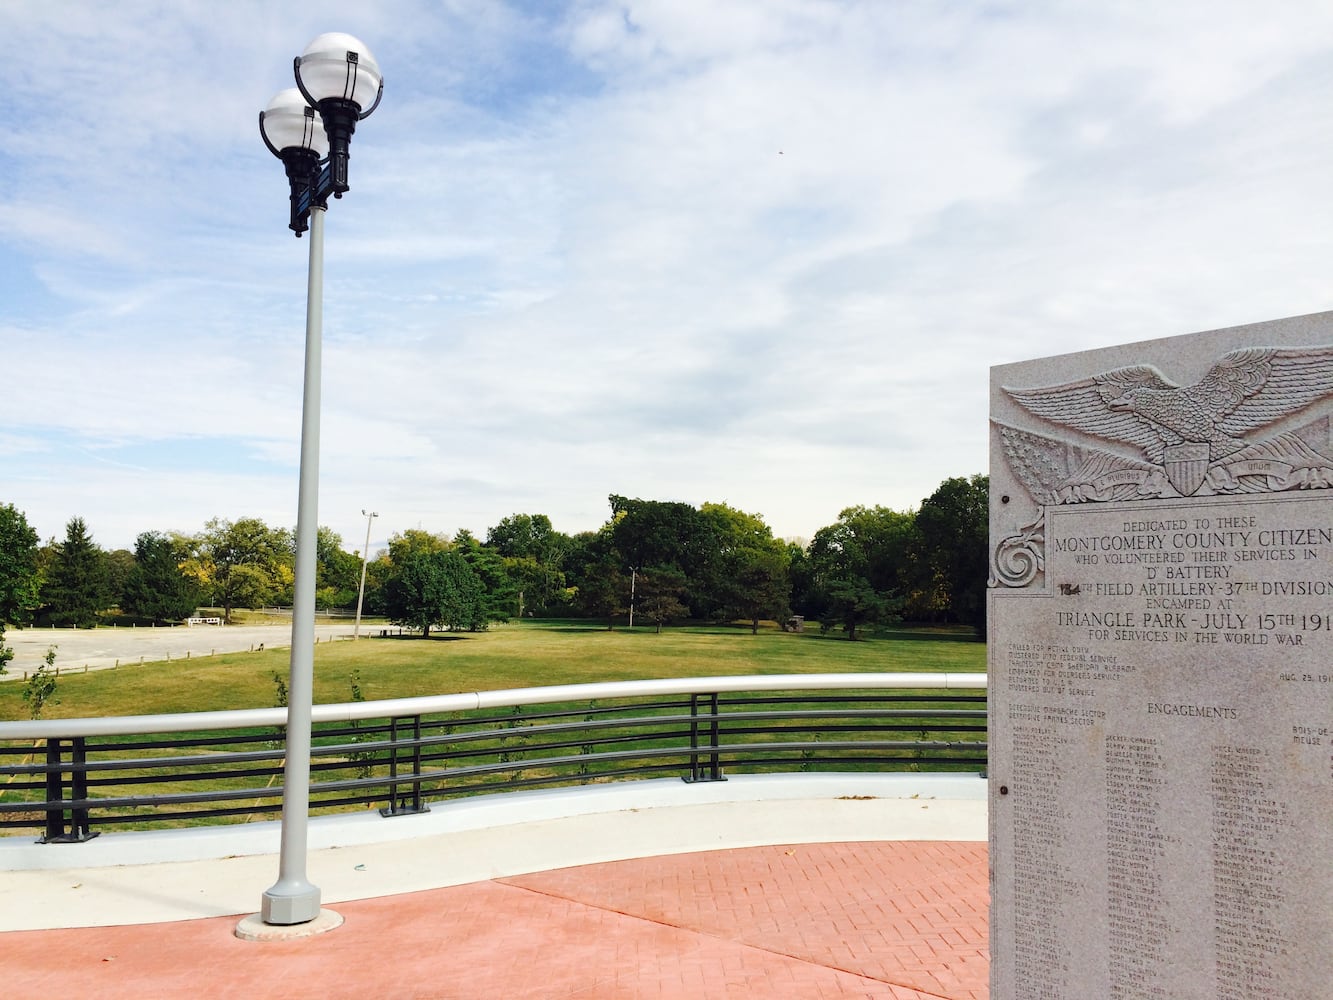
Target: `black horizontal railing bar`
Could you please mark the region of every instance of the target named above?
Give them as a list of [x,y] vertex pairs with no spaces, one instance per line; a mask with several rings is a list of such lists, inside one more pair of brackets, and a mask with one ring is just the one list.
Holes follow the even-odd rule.
[[524,772],[516,772],[516,776],[499,781],[476,782],[460,789],[454,794],[465,793],[474,794],[479,791],[494,789],[542,785],[590,783],[585,779],[616,779],[633,775],[654,775],[665,774],[675,777],[681,774],[681,765],[677,762],[666,761],[661,763],[646,764],[636,764],[632,766],[611,768],[585,774],[541,774],[521,776]]
[[[281,811],[281,802],[265,802],[243,807],[231,807],[203,810],[154,810],[148,818],[155,822],[196,821],[237,816],[270,815]],[[98,817],[98,822],[107,825],[117,824],[144,823],[146,818],[144,814],[131,812],[118,814],[112,813]]]
[[[787,726],[763,724],[745,725],[736,725],[728,718],[722,718],[719,725],[719,732],[734,735],[764,733],[768,734],[813,731],[824,731],[911,732],[929,730],[955,732],[986,732],[986,727],[953,722],[937,725],[926,723],[883,722],[877,724],[864,721],[853,722],[843,725],[831,721],[819,726]],[[777,722],[781,720],[765,720],[769,722]]]
[[837,768],[858,768],[862,770],[869,770],[876,766],[892,766],[897,770],[905,770],[919,772],[926,770],[943,769],[961,773],[973,772],[984,768],[985,761],[976,759],[952,757],[915,756],[910,758],[850,758],[834,757],[811,760],[775,760],[770,758],[734,759],[727,763],[733,769],[744,767],[747,773],[766,771],[784,773],[827,771]]
[[860,692],[852,694],[841,693],[831,696],[800,694],[777,696],[739,697],[718,697],[719,709],[728,709],[737,706],[789,705],[813,705],[845,703],[851,701],[868,704],[882,704],[920,706],[927,711],[950,705],[983,705],[986,698],[975,698],[971,696],[946,693],[932,696],[920,696],[893,694],[884,695],[868,692],[862,698]]
[[455,728],[450,732],[438,734],[414,740],[399,740],[399,745],[429,745],[452,742],[465,743],[517,737],[526,733],[539,732],[561,729],[569,730],[584,729],[615,729],[633,726],[650,726],[665,723],[689,723],[692,717],[688,715],[669,716],[628,717],[618,720],[598,720],[586,723],[578,722],[525,726],[459,731]]
[[283,774],[281,765],[262,769],[233,769],[214,772],[190,772],[138,775],[130,774],[107,778],[89,778],[86,785],[90,789],[96,789],[125,786],[164,785],[180,784],[192,782],[221,781],[239,779],[258,779]]
[[[145,796],[115,796],[92,798],[73,798],[62,800],[63,807],[67,809],[86,809],[95,807],[110,809],[151,804],[176,805],[214,801],[232,801],[250,799],[269,799],[281,797],[283,790],[281,783],[270,785],[237,789],[225,789],[195,792],[164,793]],[[312,787],[312,794],[319,790],[334,792],[359,787],[382,787],[385,783],[385,778],[364,778],[320,783]]]
[[[281,785],[274,784],[194,793],[161,793],[139,796],[106,796],[64,799],[61,803],[67,808],[78,808],[92,805],[108,807],[116,807],[156,802],[165,803],[276,796],[281,794]],[[147,776],[127,776],[124,780],[103,782],[107,787],[140,783],[157,783],[164,784],[185,780],[218,777],[212,774],[192,774],[181,778],[175,775]],[[386,779],[374,776],[362,779],[349,779],[339,782],[323,782],[312,785],[312,794],[322,790],[356,787],[376,788],[384,785]],[[265,778],[283,774],[283,769],[279,767],[259,770],[238,771],[229,777]],[[344,770],[353,765],[342,762],[312,762],[312,769],[325,771]],[[13,803],[0,801],[0,812],[32,807],[32,803]],[[97,787],[97,780],[88,781],[89,787]]]
[[253,744],[282,738],[282,728],[238,732],[226,730],[202,731],[197,735],[183,737],[165,733],[159,734],[161,738],[150,740],[103,742],[89,739],[86,745],[107,751],[128,752],[159,749],[166,747],[203,747]]
[[862,725],[868,728],[889,727],[908,729],[925,726],[942,727],[974,728],[978,723],[985,724],[986,720],[982,717],[964,717],[955,715],[939,717],[916,715],[843,715],[836,713],[824,713],[814,716],[801,716],[794,718],[773,713],[739,714],[726,713],[715,716],[700,716],[711,721],[715,718],[720,725],[743,729],[790,721],[791,725],[783,728],[805,728],[816,729],[840,720],[852,725]]
[[722,759],[734,759],[747,754],[764,754],[773,759],[787,753],[799,754],[808,751],[819,751],[822,755],[849,751],[897,754],[931,751],[937,752],[950,751],[966,756],[984,756],[988,749],[987,745],[978,741],[819,741],[815,740],[796,743],[762,744],[738,744],[718,747],[716,751]]
[[[932,726],[886,724],[873,726],[862,723],[842,726],[831,724],[819,727],[795,727],[765,726],[743,727],[719,726],[720,736],[742,736],[784,734],[797,734],[807,732],[879,733],[886,732],[915,732],[927,730],[954,733],[984,733],[986,728],[957,725]],[[665,733],[652,731],[598,739],[596,745],[653,741],[659,740],[664,736],[687,737],[689,730]],[[538,741],[534,738],[518,746],[501,748],[533,753],[544,750],[586,745],[587,740]],[[465,756],[492,752],[493,748],[485,749],[458,755]],[[699,750],[710,750],[714,744],[710,742],[699,743]],[[536,730],[532,737],[541,737],[545,730]],[[402,745],[413,745],[413,741],[407,741]]]
[[[148,796],[128,796],[73,798],[62,800],[61,805],[66,809],[113,809],[147,805],[182,805],[215,801],[232,801],[252,799],[277,799],[284,793],[282,783],[267,786],[199,792],[165,793]],[[526,762],[502,762],[400,775],[395,784],[402,786],[424,785],[437,780],[516,771],[561,763],[574,763],[582,759],[578,754],[566,757]],[[332,793],[360,788],[382,788],[388,780],[383,777],[352,778],[320,783],[312,786],[312,793]],[[623,752],[598,755],[600,759],[674,758],[687,757],[690,753],[686,750],[669,753],[655,752]],[[312,799],[312,806],[323,804]],[[680,764],[673,766],[678,772]],[[242,809],[238,812],[254,811]]]
[[[545,768],[559,765],[574,764],[592,759],[603,761],[636,760],[655,758],[676,759],[687,759],[692,751],[688,747],[650,748],[610,751],[594,755],[576,754],[557,755],[529,760],[499,761],[493,763],[468,765],[420,773],[422,777],[463,777],[480,774],[499,773],[535,767]],[[416,781],[417,775],[399,775],[398,784],[409,784]]]
[[[212,754],[183,756],[127,757],[104,760],[50,764],[43,762],[5,768],[9,773],[42,774],[54,772],[78,773],[93,773],[103,771],[128,771],[167,767],[221,766],[244,762],[281,761],[287,755],[283,746],[253,750],[220,752]],[[376,748],[395,745],[387,741],[377,742],[368,741],[336,744],[315,744],[311,750],[325,754],[338,753],[357,753]],[[89,744],[87,750],[107,751],[123,748],[120,744]],[[176,745],[172,743],[155,743],[153,749],[164,749]],[[199,745],[197,740],[190,740],[187,745]],[[246,743],[255,743],[256,739],[246,739]]]
[[214,755],[194,755],[182,757],[118,758],[109,760],[87,761],[77,764],[67,763],[60,766],[43,766],[46,771],[82,772],[87,773],[122,770],[126,771],[150,769],[157,767],[185,767],[209,764],[222,766],[230,763],[270,761],[281,761],[285,756],[285,750],[281,747],[262,750],[231,752]]
[[[268,729],[239,734],[223,730],[209,734],[180,738],[165,735],[162,739],[152,740],[103,742],[88,738],[86,745],[91,750],[123,752],[177,748],[267,744],[284,739],[282,729]],[[389,732],[388,724],[380,725],[363,724],[356,727],[343,725],[336,728],[316,728],[313,732],[314,739]],[[215,755],[224,755],[228,751],[217,751]]]
[[940,708],[932,710],[919,708],[830,708],[810,709],[798,708],[783,712],[717,712],[718,719],[828,719],[833,716],[839,719],[985,719],[986,713],[982,709],[970,708]]
[[[581,763],[614,759],[623,751],[599,750],[592,753],[581,750],[587,744],[573,740],[532,747],[509,748],[508,753],[518,753],[524,756],[498,762],[499,769],[512,769],[524,766],[549,766],[576,761]],[[422,765],[445,763],[453,765],[449,770],[460,772],[472,766],[461,762],[481,758],[492,758],[496,756],[496,752],[484,753],[448,753],[422,756]],[[633,752],[641,756],[688,756],[695,751],[685,745],[670,746],[653,746],[641,747]],[[579,750],[577,754],[554,754],[550,751]],[[615,741],[619,743],[645,743],[647,739]]]

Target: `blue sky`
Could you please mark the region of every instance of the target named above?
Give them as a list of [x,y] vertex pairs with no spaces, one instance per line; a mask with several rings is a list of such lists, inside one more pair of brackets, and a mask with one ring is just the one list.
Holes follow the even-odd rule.
[[80,515],[103,547],[130,547],[141,530],[198,531],[211,516],[295,524],[307,243],[287,232],[285,178],[257,135],[257,111],[291,82],[290,61],[321,31],[349,31],[371,47],[386,76],[383,104],[355,133],[348,193],[327,218],[320,520],[359,548],[365,507],[380,511],[373,542],[408,528],[481,534],[511,512],[547,513],[562,531],[594,529],[608,517],[607,494],[728,504],[763,515],[778,535],[807,538],[853,503],[915,508],[945,477],[986,471],[987,368],[1016,360],[1324,310],[1333,304],[1333,5],[1226,2],[1154,4],[765,0],[533,3],[79,2],[0,1],[0,346],[0,503],[14,503],[45,539]]

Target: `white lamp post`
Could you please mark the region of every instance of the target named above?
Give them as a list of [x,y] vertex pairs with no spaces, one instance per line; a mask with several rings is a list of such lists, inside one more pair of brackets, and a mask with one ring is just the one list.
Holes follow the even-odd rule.
[[347,189],[348,147],[357,122],[377,108],[382,92],[382,78],[376,61],[365,45],[348,34],[331,33],[318,36],[293,63],[297,88],[279,93],[259,117],[261,134],[268,148],[283,161],[290,184],[291,228],[298,237],[309,228],[310,246],[294,597],[279,880],[264,893],[260,915],[265,925],[296,925],[310,922],[320,915],[320,890],[306,879],[306,859],[312,712],[318,483],[322,307],[323,219],[330,193],[339,198]]
[[359,638],[359,631],[366,578],[366,574],[368,558],[368,551],[372,522],[378,516],[378,512],[369,512],[362,508],[362,514],[367,517],[367,528],[365,541],[363,549],[363,562],[360,580],[354,630],[354,641]]

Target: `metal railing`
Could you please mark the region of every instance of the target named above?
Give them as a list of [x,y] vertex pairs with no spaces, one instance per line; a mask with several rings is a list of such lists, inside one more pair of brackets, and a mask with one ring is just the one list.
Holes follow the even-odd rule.
[[[985,674],[906,673],[745,676],[597,683],[313,706],[310,804],[314,814],[377,807],[385,817],[427,811],[432,800],[523,787],[584,784],[633,777],[676,775],[689,782],[722,781],[727,772],[899,770],[985,770],[987,755]],[[40,830],[42,843],[86,841],[106,828],[178,826],[263,819],[281,810],[285,708],[237,711],[0,723],[0,828]]]

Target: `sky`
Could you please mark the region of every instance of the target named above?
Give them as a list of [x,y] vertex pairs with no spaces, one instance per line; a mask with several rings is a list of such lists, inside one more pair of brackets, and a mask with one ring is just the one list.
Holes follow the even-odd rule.
[[367,44],[385,73],[384,100],[352,139],[349,193],[326,214],[319,519],[359,551],[373,509],[372,550],[405,529],[478,535],[513,513],[545,514],[565,533],[596,529],[609,517],[608,495],[728,505],[763,516],[778,537],[807,539],[853,504],[915,509],[944,479],[987,471],[988,368],[1020,360],[1327,310],[1333,306],[1333,5],[1327,3],[846,0],[704,0],[195,2],[0,0],[0,505],[12,502],[45,541],[80,516],[103,549],[130,548],[143,530],[198,532],[211,517],[296,524],[308,243],[287,231],[287,181],[258,134],[258,111],[292,82],[291,61],[320,32],[347,31]]

